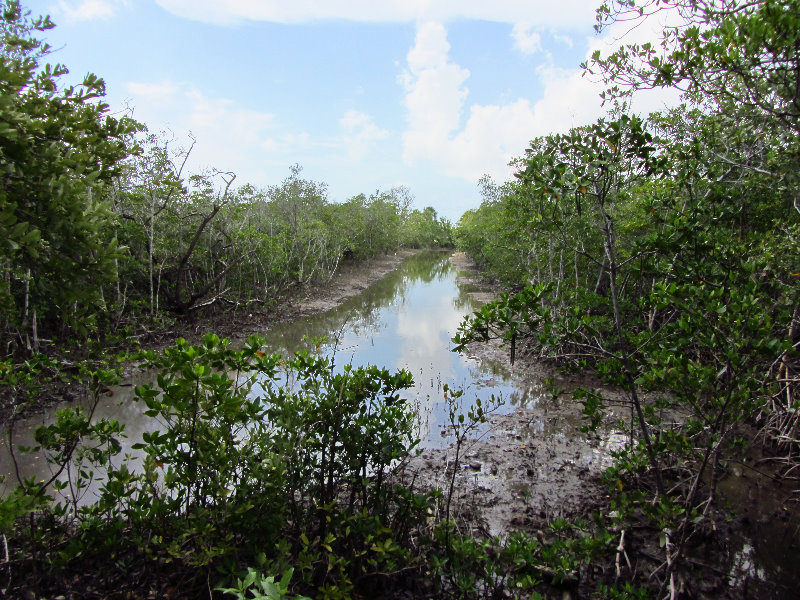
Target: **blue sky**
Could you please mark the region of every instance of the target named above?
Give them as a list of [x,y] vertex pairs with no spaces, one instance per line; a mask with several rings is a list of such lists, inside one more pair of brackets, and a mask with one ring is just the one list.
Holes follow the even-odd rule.
[[[608,51],[621,33],[612,31],[599,38],[593,32],[595,0],[155,0],[22,0],[34,14],[49,14],[58,26],[45,37],[56,50],[49,60],[67,65],[75,82],[89,71],[105,79],[112,112],[129,109],[154,132],[168,130],[181,141],[191,132],[197,140],[190,167],[196,171],[209,167],[237,173],[237,184],[272,185],[288,176],[291,164],[301,164],[305,178],[327,183],[330,201],[343,201],[354,195],[405,184],[411,191],[417,208],[429,206],[455,222],[465,210],[479,206],[478,178],[487,173],[500,182],[512,177],[507,162],[522,153],[531,138],[593,121],[601,115],[599,84],[581,76],[579,65],[596,47]],[[665,100],[657,95],[642,104],[658,109]]]

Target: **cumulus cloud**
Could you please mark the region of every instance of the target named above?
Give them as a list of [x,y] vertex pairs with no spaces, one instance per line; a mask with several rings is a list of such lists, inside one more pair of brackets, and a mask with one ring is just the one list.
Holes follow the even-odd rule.
[[374,143],[385,138],[389,135],[388,131],[377,126],[371,116],[354,110],[350,110],[341,118],[339,122],[345,132],[343,140],[347,148],[349,157],[354,160],[359,160],[365,157]]
[[[465,111],[469,92],[466,85],[470,73],[450,60],[446,29],[439,23],[425,23],[419,26],[415,42],[407,57],[407,67],[399,77],[404,88],[408,127],[403,136],[403,158],[408,163],[424,160],[437,165],[448,175],[476,182],[485,172],[502,181],[510,176],[509,160],[521,154],[533,138],[552,133],[565,132],[573,127],[593,122],[606,113],[599,96],[604,87],[602,83],[584,75],[580,69],[559,69],[543,63],[536,71],[544,87],[539,100],[521,98],[502,104],[483,105],[473,104]],[[632,109],[643,114],[677,103],[678,94],[673,91],[654,90],[636,96]],[[610,52],[610,41],[619,44],[614,31],[606,40],[599,40],[592,44],[589,53],[598,47]]]
[[597,0],[567,0],[557,3],[547,0],[422,0],[297,0],[290,2],[284,0],[157,0],[158,4],[166,10],[181,17],[215,23],[233,23],[245,21],[264,21],[286,23],[297,23],[324,20],[343,20],[361,22],[415,22],[421,20],[446,21],[458,19],[470,19],[509,23],[526,22],[536,23],[541,26],[588,26],[592,22]]
[[325,138],[302,131],[289,131],[273,113],[250,109],[228,98],[210,97],[191,84],[166,80],[152,82],[129,82],[124,86],[134,110],[133,117],[145,123],[156,123],[177,135],[179,143],[189,144],[187,135],[190,131],[197,141],[189,163],[189,169],[197,172],[209,167],[236,171],[239,181],[257,184],[267,184],[282,176],[287,166],[299,160],[322,155],[328,160],[345,156],[354,161],[364,159],[377,142],[389,137],[389,131],[378,126],[372,116],[355,110],[347,111],[339,120],[340,134]]
[[463,85],[470,75],[469,71],[449,61],[450,48],[445,28],[439,23],[427,22],[418,27],[415,46],[407,54],[407,69],[398,77],[405,89],[405,102],[409,127],[403,135],[405,161],[412,162],[417,158],[435,159],[442,144],[459,125],[461,110],[469,91]]
[[[452,298],[445,295],[430,301],[422,314],[409,315],[404,311],[400,311],[397,318],[396,331],[398,338],[403,341],[401,345],[399,364],[413,373],[429,373],[432,369],[430,358],[443,348],[448,346],[449,341],[465,316],[452,309]],[[446,380],[456,377],[453,361],[445,360],[435,365],[436,373],[431,373],[434,377],[439,376]],[[426,376],[419,379],[424,382]]]
[[[592,37],[588,39],[588,48],[586,56],[587,61],[594,52],[599,50],[602,56],[607,56],[624,45],[650,42],[656,45],[664,31],[686,23],[678,10],[672,9],[658,11],[645,21],[632,25],[628,22],[617,23],[605,30],[602,37]],[[681,93],[677,89],[661,88],[660,89],[646,90],[637,92],[632,103],[631,110],[641,114],[662,110],[666,107],[678,105]],[[599,79],[595,76],[587,76],[587,79]],[[603,89],[598,84],[597,89]]]
[[168,80],[163,80],[160,82],[130,82],[126,85],[126,89],[135,99],[149,103],[155,103],[162,102],[169,103],[176,99],[180,93],[180,89],[178,85]]
[[129,82],[125,87],[131,103],[135,108],[134,117],[146,123],[159,123],[170,129],[180,137],[191,131],[197,140],[191,163],[192,168],[199,170],[209,167],[240,171],[246,181],[253,181],[253,156],[256,151],[277,151],[302,142],[301,135],[289,141],[275,136],[275,118],[273,114],[242,107],[232,100],[224,98],[210,98],[194,87],[188,84],[165,80],[157,82]]
[[465,123],[461,123],[469,91],[465,85],[470,73],[450,60],[446,31],[443,25],[429,22],[419,25],[415,43],[407,55],[407,67],[399,78],[404,87],[408,127],[403,136],[403,159],[410,164],[423,159],[438,165],[449,175],[475,181],[485,172],[504,179],[508,173],[507,164],[512,157],[521,153],[529,140],[554,123],[549,118],[545,120],[542,115],[527,99],[521,99],[502,105],[471,105]]
[[563,34],[553,31],[552,34],[554,40],[563,44],[569,48],[574,48],[574,41],[569,35]]
[[515,48],[525,55],[530,55],[542,50],[542,42],[540,33],[534,29],[530,23],[518,23],[513,26],[511,37],[514,41]]
[[128,4],[128,0],[81,0],[77,1],[58,0],[57,4],[52,7],[51,11],[57,15],[63,15],[68,22],[72,22],[85,21],[99,19],[106,19],[112,17],[120,6],[124,6]]

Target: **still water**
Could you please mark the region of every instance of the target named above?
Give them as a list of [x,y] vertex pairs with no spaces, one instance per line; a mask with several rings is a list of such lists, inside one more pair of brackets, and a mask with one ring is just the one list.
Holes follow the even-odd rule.
[[[415,387],[407,392],[419,414],[421,445],[429,449],[448,446],[447,419],[442,394],[443,385],[464,389],[464,400],[469,403],[477,397],[486,400],[492,395],[501,396],[505,402],[498,412],[511,412],[518,405],[534,406],[546,404],[543,385],[517,382],[504,365],[453,353],[451,340],[461,320],[478,307],[467,284],[459,282],[456,268],[444,253],[421,253],[408,258],[400,268],[338,307],[325,313],[282,324],[263,334],[270,352],[289,354],[301,349],[313,350],[320,338],[327,338],[318,350],[333,358],[338,369],[347,364],[359,365],[374,364],[393,370],[406,369],[414,376]],[[748,590],[748,585],[758,587],[768,581],[779,583],[784,590],[797,590],[798,577],[789,547],[796,542],[798,527],[789,520],[778,523],[776,531],[741,531],[741,539],[732,539],[729,586]],[[132,384],[147,382],[152,376],[144,373],[136,380],[120,387],[96,409],[95,418],[114,418],[124,423],[127,437],[123,442],[123,453],[131,452],[131,445],[141,440],[142,433],[157,426],[142,414],[143,407],[131,400]],[[51,467],[35,454],[17,454],[20,475],[45,479],[51,476]],[[33,429],[53,419],[55,408],[47,412],[16,424],[15,444],[31,444]],[[6,494],[16,483],[13,464],[8,454],[8,437],[4,436],[0,445],[0,474],[6,474],[5,483],[0,484],[0,494]],[[725,496],[733,499],[743,486],[734,481],[734,489],[721,489]],[[543,420],[534,433],[537,439],[543,439],[545,433]],[[576,435],[574,426],[571,433],[551,432],[556,438]],[[524,435],[521,443],[530,442]]]
[[[447,434],[447,415],[442,399],[442,387],[445,383],[465,391],[463,399],[469,402],[477,397],[503,396],[506,411],[527,400],[528,393],[517,389],[510,374],[502,364],[479,360],[453,352],[451,339],[463,318],[477,308],[468,286],[458,281],[456,268],[449,260],[449,255],[441,252],[425,252],[410,257],[396,270],[335,309],[316,315],[281,324],[266,332],[260,332],[266,340],[268,351],[287,355],[302,349],[312,350],[321,337],[327,339],[318,350],[333,359],[337,368],[349,363],[357,366],[371,364],[394,370],[406,369],[414,376],[415,388],[405,391],[418,413],[422,447],[445,447],[451,441]],[[123,453],[132,452],[131,445],[140,441],[142,433],[157,428],[156,424],[143,414],[144,407],[132,400],[133,384],[146,382],[151,376],[144,373],[135,381],[116,387],[113,397],[105,398],[95,411],[95,418],[115,418],[125,425],[126,439],[122,440]],[[32,432],[37,426],[54,419],[55,408],[17,424],[15,428],[15,444],[32,445]],[[21,475],[44,479],[50,476],[49,466],[35,454],[17,455]],[[0,494],[7,490],[2,488],[16,482],[13,466],[7,451],[8,439],[4,436],[0,450],[0,474],[7,474],[6,483],[0,485]]]
[[527,400],[528,391],[518,389],[504,364],[474,358],[453,352],[451,340],[463,318],[478,308],[468,285],[457,281],[457,270],[446,253],[419,253],[407,259],[399,269],[331,311],[280,325],[265,334],[270,351],[291,354],[300,349],[313,350],[315,338],[324,337],[328,340],[319,350],[333,359],[336,365],[378,365],[392,370],[405,369],[413,375],[416,387],[408,391],[420,415],[422,447],[444,447],[450,440],[443,434],[447,416],[442,400],[442,386],[446,384],[465,390],[464,399],[470,401],[476,397],[486,400],[492,395],[503,397],[506,412]]

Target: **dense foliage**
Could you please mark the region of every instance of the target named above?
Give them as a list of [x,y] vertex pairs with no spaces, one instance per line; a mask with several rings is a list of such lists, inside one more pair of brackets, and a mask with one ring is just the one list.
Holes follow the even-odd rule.
[[54,27],[48,18],[32,19],[15,0],[0,2],[0,36],[2,63],[0,70],[0,173],[4,181],[0,189],[0,344],[5,355],[31,355],[52,343],[83,342],[88,336],[130,334],[150,321],[187,315],[202,309],[266,307],[295,287],[329,281],[343,259],[361,259],[407,247],[445,247],[452,245],[450,224],[431,209],[413,210],[410,191],[402,186],[337,203],[329,201],[325,184],[302,179],[298,165],[283,182],[260,190],[248,185],[235,186],[235,174],[215,171],[188,173],[185,166],[193,147],[179,148],[167,137],[147,133],[131,119],[109,117],[103,80],[90,74],[78,85],[69,85],[67,68],[44,62],[53,50],[36,36]]
[[[609,83],[607,97],[618,104],[610,116],[562,134],[536,138],[516,163],[516,178],[500,185],[483,179],[484,204],[464,215],[456,231],[431,208],[412,210],[409,191],[398,187],[333,203],[323,183],[306,180],[297,165],[283,182],[263,189],[236,185],[232,172],[185,173],[190,149],[106,113],[103,81],[89,74],[79,86],[65,85],[66,68],[44,64],[50,50],[37,36],[53,26],[48,19],[31,19],[15,1],[0,1],[0,271],[0,382],[11,409],[25,405],[47,373],[71,373],[91,388],[90,410],[66,409],[35,433],[36,449],[53,468],[49,481],[24,480],[0,501],[3,594],[40,598],[83,586],[85,596],[303,598],[390,597],[399,590],[425,597],[539,597],[539,591],[591,582],[600,598],[646,597],[648,589],[674,597],[691,585],[683,559],[690,540],[713,535],[719,510],[715,486],[733,452],[744,462],[748,448],[760,441],[779,475],[797,478],[800,430],[797,394],[800,325],[799,80],[800,7],[795,1],[613,0],[598,10],[598,29],[623,21],[639,22],[666,11],[681,18],[656,44],[626,45],[610,56],[596,55],[585,68]],[[625,397],[629,441],[607,474],[611,509],[592,523],[554,521],[546,533],[482,540],[459,532],[449,514],[461,443],[484,419],[484,406],[461,406],[459,392],[444,388],[450,424],[458,443],[448,492],[404,488],[396,473],[416,445],[407,374],[372,366],[339,368],[316,355],[268,356],[256,337],[238,350],[211,334],[196,346],[181,340],[164,352],[140,357],[159,373],[155,383],[136,388],[136,400],[156,425],[134,442],[133,455],[120,455],[124,428],[116,420],[96,419],[92,408],[116,375],[93,362],[61,362],[58,355],[102,334],[128,334],[210,310],[263,308],[291,291],[332,278],[342,263],[406,247],[450,246],[452,239],[512,290],[465,321],[455,341],[461,345],[498,336],[509,344],[512,363],[521,353],[547,359],[568,370],[589,370],[606,386],[575,390],[591,428],[602,420],[609,389]],[[625,112],[626,95],[643,87],[683,88],[684,105],[644,117]],[[630,545],[652,532],[659,557],[621,565]],[[586,564],[616,556],[616,566],[591,576]],[[7,435],[14,462],[18,456],[13,418]]]
[[[193,585],[205,586],[207,576],[221,581],[247,564],[283,573],[296,564],[302,587],[347,591],[374,570],[394,570],[409,552],[396,545],[414,523],[408,509],[422,499],[393,494],[386,472],[413,448],[413,419],[400,392],[413,382],[407,372],[390,373],[376,367],[348,368],[334,374],[330,360],[303,354],[288,360],[262,353],[260,340],[253,338],[238,352],[212,334],[199,347],[182,340],[162,354],[147,354],[148,365],[159,373],[156,383],[137,387],[135,397],[155,425],[131,445],[136,454],[118,458],[122,429],[116,421],[96,418],[78,409],[63,409],[54,423],[36,431],[36,440],[57,472],[50,481],[24,480],[2,506],[5,517],[38,510],[59,518],[54,527],[45,516],[30,520],[26,544],[35,570],[37,551],[46,552],[49,562],[60,567],[88,556],[111,556],[110,572],[93,584],[114,586],[138,569],[173,562],[172,574],[158,575],[144,585],[160,589],[160,578],[172,585],[189,574]],[[35,584],[37,596],[59,581],[43,574]],[[95,371],[95,399],[111,374]],[[337,558],[358,551],[358,559],[343,561]]]
[[[48,480],[20,479],[16,488],[0,502],[0,531],[11,551],[4,567],[4,592],[14,596],[50,597],[68,589],[84,597],[146,596],[159,597],[315,598],[394,597],[399,589],[423,597],[495,597],[509,587],[536,599],[536,586],[573,581],[587,558],[605,554],[614,536],[603,530],[590,533],[588,524],[557,522],[546,540],[520,533],[506,539],[478,540],[457,530],[449,514],[453,491],[417,490],[402,485],[396,473],[418,443],[413,403],[402,393],[414,383],[408,371],[391,372],[375,366],[333,368],[332,360],[302,352],[290,358],[263,353],[261,340],[253,335],[240,351],[211,333],[197,346],[181,340],[162,353],[145,353],[146,365],[157,373],[156,382],[135,388],[135,400],[154,425],[131,439],[130,453],[121,454],[125,429],[116,420],[94,418],[95,406],[115,374],[98,369],[91,372],[92,400],[88,409],[60,409],[54,422],[37,428],[34,448],[17,450],[42,454],[54,473]],[[485,418],[483,407],[461,408],[458,391],[448,389],[451,425],[461,438]],[[15,449],[13,427],[8,438]]]
[[[464,215],[457,231],[459,245],[500,278],[522,290],[487,306],[462,325],[458,342],[499,337],[509,342],[512,358],[521,351],[553,359],[565,368],[593,370],[604,383],[624,393],[631,410],[631,442],[608,477],[614,486],[627,491],[619,510],[638,514],[646,497],[660,507],[650,515],[664,546],[664,564],[653,573],[673,595],[680,586],[679,562],[689,538],[704,529],[714,514],[715,484],[732,449],[764,441],[785,474],[796,476],[800,434],[797,393],[800,334],[800,212],[797,168],[800,151],[797,122],[799,8],[796,2],[624,2],[608,3],[598,13],[601,28],[620,21],[641,21],[660,11],[679,11],[684,25],[665,29],[661,44],[627,45],[606,58],[597,54],[588,67],[612,84],[608,96],[619,101],[613,116],[563,134],[537,138],[516,162],[516,179],[499,187],[488,182],[482,207]],[[625,96],[639,88],[681,86],[685,91],[683,105],[643,118],[624,113]],[[575,392],[595,424],[607,400],[596,388]]]
[[[114,211],[119,217],[118,237],[128,250],[128,259],[120,263],[120,279],[126,283],[116,287],[116,310],[130,318],[143,311],[155,318],[163,311],[181,316],[207,307],[252,308],[266,306],[295,287],[329,281],[344,260],[359,260],[407,246],[435,247],[451,243],[449,235],[434,238],[435,232],[421,231],[415,219],[421,212],[409,208],[411,198],[407,188],[394,188],[368,196],[360,195],[339,204],[328,201],[326,185],[301,178],[301,168],[295,165],[284,182],[261,190],[248,185],[234,188],[232,173],[211,173],[185,178],[183,168],[189,150],[174,150],[169,142],[149,135],[144,151],[128,160],[126,176],[121,178],[112,194]],[[443,221],[435,226],[449,232],[449,223]]]
[[59,87],[59,81],[68,71],[61,65],[41,65],[50,48],[32,36],[53,26],[49,19],[28,20],[16,2],[0,3],[0,38],[2,45],[0,60],[0,175],[0,271],[0,340],[5,354],[17,344],[28,350],[37,350],[37,331],[49,333],[73,329],[86,332],[103,308],[102,285],[115,277],[115,259],[120,255],[112,233],[113,216],[102,196],[120,170],[120,162],[128,153],[126,137],[134,129],[131,120],[107,116],[108,107],[101,101],[105,89],[102,80],[88,74],[79,86]]

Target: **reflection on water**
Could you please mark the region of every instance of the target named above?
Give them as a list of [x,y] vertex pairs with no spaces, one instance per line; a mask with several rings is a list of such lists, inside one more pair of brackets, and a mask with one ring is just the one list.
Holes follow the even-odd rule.
[[475,397],[488,398],[490,394],[501,395],[511,406],[526,401],[527,393],[516,389],[507,370],[500,364],[467,357],[451,352],[451,339],[463,318],[478,307],[463,285],[457,284],[457,270],[443,253],[420,253],[406,260],[400,268],[339,307],[327,312],[280,325],[265,334],[270,351],[290,354],[300,349],[313,350],[316,338],[324,336],[329,340],[319,348],[339,366],[350,363],[357,365],[374,364],[394,370],[402,368],[412,373],[416,384],[412,392],[420,417],[423,446],[440,447],[447,445],[449,438],[440,434],[448,416],[441,400],[444,383],[466,390],[462,399],[470,403]]
[[770,592],[763,594],[755,593],[752,597],[769,597],[778,600],[797,598],[800,576],[796,562],[800,545],[800,512],[794,499],[796,493],[793,486],[775,479],[774,474],[768,466],[758,469],[743,468],[735,464],[731,469],[731,473],[717,482],[720,499],[732,512],[740,517],[730,536],[728,552],[729,567],[727,577],[729,586],[744,590],[744,597],[753,592],[766,589]]
[[[523,403],[529,394],[514,388],[508,371],[502,365],[470,358],[451,352],[451,340],[461,319],[477,307],[467,291],[457,283],[455,268],[443,252],[419,253],[407,259],[399,269],[331,311],[280,325],[263,333],[270,351],[290,354],[302,349],[313,350],[317,338],[325,337],[328,341],[320,347],[320,351],[333,357],[338,369],[348,363],[359,365],[373,364],[395,370],[403,368],[412,373],[416,386],[408,392],[418,412],[423,447],[441,447],[447,445],[449,438],[442,434],[448,416],[441,400],[443,384],[466,390],[462,400],[470,402],[477,396],[485,399],[491,394],[502,395],[509,405]],[[143,407],[131,400],[133,385],[116,387],[113,397],[103,399],[95,412],[95,418],[114,418],[124,423],[127,439],[122,440],[123,454],[132,452],[131,446],[141,440],[142,433],[158,428],[158,424],[142,414]],[[52,409],[16,425],[15,444],[32,445],[32,432],[39,425],[52,421],[56,409]],[[45,461],[34,454],[17,455],[21,474],[47,480],[51,474]],[[6,487],[16,481],[7,448],[8,440],[4,435],[0,450],[0,473],[9,475]]]
[[[375,364],[393,370],[404,368],[413,374],[416,385],[410,392],[420,417],[420,434],[426,447],[445,447],[451,439],[447,434],[447,413],[442,398],[443,385],[464,389],[463,401],[470,404],[477,396],[485,400],[491,395],[502,396],[505,402],[499,412],[510,412],[519,405],[538,406],[547,416],[548,392],[543,381],[514,382],[505,364],[467,357],[451,352],[451,339],[463,318],[477,307],[471,293],[473,287],[458,283],[456,270],[443,253],[422,253],[407,259],[401,268],[329,312],[280,325],[263,334],[271,351],[289,354],[301,349],[312,350],[318,338],[328,338],[319,350],[334,358],[338,369],[349,362],[355,365]],[[763,581],[766,573],[772,581],[785,582],[786,589],[796,589],[796,570],[783,568],[787,562],[787,548],[795,547],[800,528],[786,520],[765,522],[755,535],[743,536],[735,549],[728,581],[731,586],[741,586],[743,581]],[[157,424],[142,414],[143,407],[129,399],[133,388],[131,384],[117,388],[113,397],[105,398],[94,414],[98,418],[116,418],[125,424],[127,440],[123,440],[123,453],[131,453],[131,445],[139,441],[143,432],[156,428]],[[525,439],[538,439],[543,444],[568,446],[578,427],[573,418],[552,417],[545,423],[543,418],[532,420],[521,433]],[[597,449],[586,452],[560,453],[571,462],[608,466],[610,451],[626,444],[627,434],[610,432]],[[20,474],[44,480],[50,477],[52,468],[36,455],[18,454]],[[17,444],[31,444],[32,433],[36,426],[53,420],[53,409],[16,425],[15,440]],[[0,473],[8,476],[6,483],[0,486],[0,495],[14,486],[13,465],[8,454],[8,437],[3,436],[0,446]],[[538,481],[546,480],[553,464],[543,464],[537,473]],[[720,487],[723,494],[734,497],[722,481]],[[520,493],[529,491],[521,486]]]

